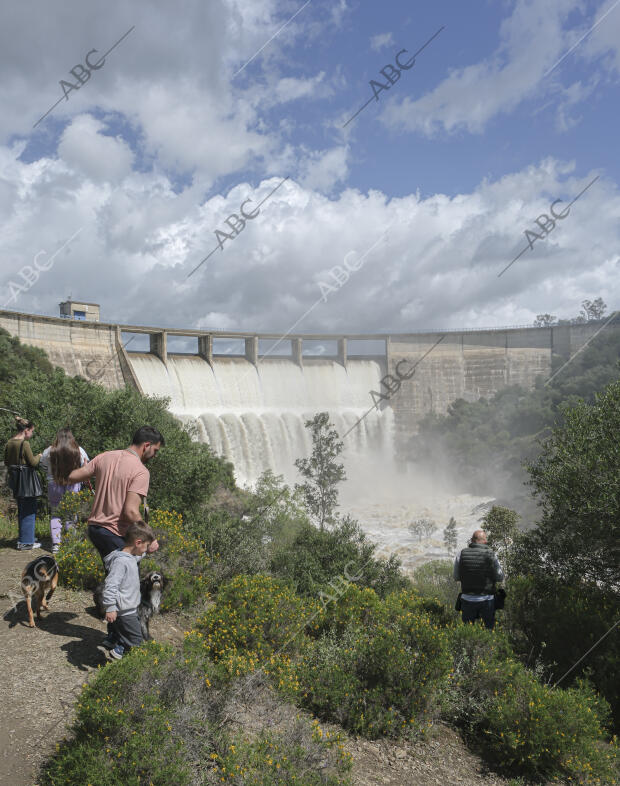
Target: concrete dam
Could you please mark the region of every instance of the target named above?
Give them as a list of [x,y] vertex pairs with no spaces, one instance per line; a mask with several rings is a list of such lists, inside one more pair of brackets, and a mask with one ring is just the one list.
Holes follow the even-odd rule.
[[372,392],[385,393],[384,375],[415,368],[415,373],[356,426],[344,439],[348,457],[372,454],[392,461],[415,430],[420,417],[430,412],[445,413],[450,403],[459,397],[471,402],[515,383],[531,389],[537,377],[550,375],[552,353],[568,358],[598,330],[598,324],[488,329],[403,334],[293,335],[177,329],[81,321],[0,310],[0,326],[24,343],[45,349],[52,363],[71,375],[80,375],[112,389],[130,385],[145,394],[170,398],[169,410],[182,420],[196,425],[200,439],[210,444],[215,452],[233,461],[240,482],[253,482],[267,467],[292,480],[295,459],[310,452],[310,441],[303,422],[319,411],[327,411],[342,436],[373,406]]

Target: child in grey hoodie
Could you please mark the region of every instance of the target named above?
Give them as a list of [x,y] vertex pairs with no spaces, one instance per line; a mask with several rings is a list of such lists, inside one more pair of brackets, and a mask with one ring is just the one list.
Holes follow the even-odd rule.
[[109,645],[110,656],[116,659],[121,659],[126,651],[141,644],[143,640],[137,611],[141,601],[140,586],[139,562],[146,553],[154,550],[152,544],[156,544],[155,534],[150,527],[142,522],[135,522],[130,525],[125,536],[126,547],[112,552],[105,557],[104,562],[107,574],[105,579],[102,598],[108,624],[108,634],[104,646]]

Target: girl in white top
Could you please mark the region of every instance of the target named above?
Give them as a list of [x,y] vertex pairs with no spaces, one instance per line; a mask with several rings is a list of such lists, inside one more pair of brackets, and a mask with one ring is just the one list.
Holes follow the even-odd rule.
[[[51,514],[50,525],[52,544],[52,552],[56,554],[60,545],[62,526],[61,520],[56,514],[56,510],[65,493],[75,493],[80,491],[82,483],[68,484],[68,477],[70,472],[82,466],[89,461],[88,455],[78,444],[69,428],[63,428],[58,431],[54,443],[44,451],[41,457],[40,464],[46,471],[48,484],[48,500]],[[65,522],[65,531],[73,526],[74,522],[70,520]]]

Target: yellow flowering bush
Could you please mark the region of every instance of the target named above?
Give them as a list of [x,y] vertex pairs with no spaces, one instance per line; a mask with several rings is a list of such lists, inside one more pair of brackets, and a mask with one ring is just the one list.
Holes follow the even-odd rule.
[[606,784],[615,783],[613,775],[617,751],[615,743],[606,744],[605,726],[609,717],[609,705],[584,683],[570,689],[553,688],[540,682],[534,673],[515,660],[505,636],[500,632],[491,632],[475,625],[461,625],[449,633],[454,662],[448,710],[448,718],[462,726],[485,757],[504,768],[533,777],[567,776],[579,783]]
[[453,622],[454,615],[447,615],[443,606],[431,599],[425,598],[412,589],[405,589],[391,593],[382,599],[372,588],[364,587],[352,582],[343,583],[333,599],[323,603],[325,612],[321,619],[317,634],[332,631],[340,633],[353,624],[363,626],[370,622],[372,623],[405,620],[407,614],[421,614],[430,618],[433,623],[441,627]]
[[219,753],[212,753],[213,771],[222,782],[252,786],[288,786],[293,783],[302,786],[343,786],[351,782],[344,774],[352,767],[351,755],[344,751],[342,735],[323,732],[316,720],[307,730],[307,721],[299,720],[293,728],[281,733],[262,733],[252,743],[240,738]]
[[[422,610],[416,607],[417,599],[409,592],[395,593],[382,600],[371,590],[352,588],[327,612],[332,614],[333,625],[324,635],[312,644],[288,670],[282,669],[278,686],[318,716],[337,722],[354,732],[373,738],[384,735],[395,736],[423,731],[437,710],[437,694],[447,679],[450,667],[450,660],[444,631]],[[345,625],[347,614],[350,621]]]
[[[554,689],[541,683],[518,662],[504,662],[492,678],[497,694],[489,704],[488,710],[477,725],[485,737],[486,756],[506,767],[516,769],[529,775],[543,776],[566,775],[582,783],[612,784],[617,756],[617,745],[603,746],[605,717],[599,717],[600,700],[585,684],[576,688]],[[481,679],[484,673],[484,661],[480,665]]]
[[[211,583],[210,568],[211,563],[198,539],[184,530],[182,516],[176,512],[153,510],[149,522],[156,534],[159,544],[159,550],[141,560],[140,568],[143,575],[150,570],[162,570],[168,582],[162,598],[161,611],[191,606],[208,595],[208,589]],[[59,552],[56,556],[59,567],[60,582],[71,589],[92,589],[105,578],[104,569],[98,553],[87,537],[87,525],[81,523],[63,535]],[[59,508],[59,514],[70,518],[84,508],[85,503],[92,504],[92,495],[87,491],[77,494],[65,494]]]
[[100,556],[91,543],[87,536],[87,528],[86,524],[79,523],[71,530],[63,534],[59,552],[55,555],[59,568],[59,583],[71,589],[93,589],[104,579],[105,575]]
[[243,658],[253,657],[258,664],[278,650],[296,651],[305,644],[305,630],[322,613],[318,603],[301,598],[286,584],[263,574],[252,576],[237,576],[220,588],[215,599],[215,605],[199,618],[196,625],[197,631],[202,634],[201,644],[205,651],[216,660],[237,656]]
[[142,573],[155,569],[163,571],[168,581],[162,600],[161,611],[192,606],[198,601],[207,597],[212,581],[212,565],[201,541],[185,528],[182,515],[174,511],[154,510],[150,511],[149,522],[157,537],[159,544],[159,549],[151,555],[147,555],[142,561],[141,566]]
[[184,757],[183,740],[170,734],[175,710],[155,686],[166,675],[173,662],[173,648],[151,642],[134,649],[113,667],[100,670],[90,684],[86,685],[76,703],[76,718],[73,738],[60,742],[56,753],[44,765],[41,783],[45,786],[96,784],[100,786],[117,786],[121,784],[151,784],[155,786],[189,786],[192,782],[191,771]]
[[83,489],[77,493],[66,492],[61,499],[57,509],[57,515],[64,521],[70,521],[75,519],[82,523],[86,522],[91,510],[94,497],[90,489]]
[[55,754],[44,765],[40,783],[44,786],[109,786],[151,784],[155,786],[183,786],[228,783],[234,786],[348,786],[351,757],[345,752],[341,734],[331,734],[303,717],[293,719],[278,731],[260,732],[250,741],[222,721],[222,683],[212,663],[207,677],[193,668],[183,649],[150,642],[132,650],[120,661],[99,671],[78,697],[72,738],[61,741]]

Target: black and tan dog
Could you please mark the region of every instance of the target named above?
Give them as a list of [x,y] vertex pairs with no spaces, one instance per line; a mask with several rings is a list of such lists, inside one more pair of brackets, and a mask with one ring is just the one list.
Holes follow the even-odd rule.
[[29,563],[23,570],[21,582],[22,591],[25,596],[29,619],[29,627],[35,627],[32,604],[33,598],[37,619],[40,619],[40,609],[48,609],[47,603],[53,594],[58,582],[58,565],[52,556],[41,556]]
[[[149,622],[151,617],[155,614],[159,613],[162,593],[166,584],[166,580],[162,572],[156,571],[150,571],[140,582],[141,601],[137,611],[140,622],[143,639],[147,641],[151,639],[149,628]],[[96,588],[93,594],[93,599],[98,612],[101,618],[105,618],[105,609],[103,605],[103,592],[104,584],[100,583]]]

